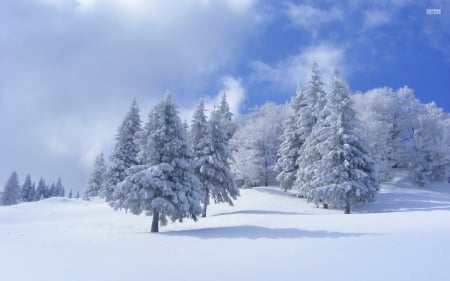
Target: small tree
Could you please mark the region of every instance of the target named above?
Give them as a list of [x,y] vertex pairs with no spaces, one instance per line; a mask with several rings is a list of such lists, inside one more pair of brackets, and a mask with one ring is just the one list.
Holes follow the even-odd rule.
[[70,189],[68,196],[68,198],[72,198],[73,194],[72,193],[72,189]]
[[17,174],[16,172],[13,172],[10,176],[4,187],[3,193],[1,195],[0,201],[0,205],[4,205],[6,206],[10,205],[14,205],[18,203],[22,200],[21,196],[21,192]]
[[24,202],[28,202],[33,201],[34,197],[34,194],[33,185],[31,181],[31,176],[28,174],[22,186],[22,201]]
[[196,220],[201,211],[200,201],[201,197],[200,183],[194,172],[195,163],[193,159],[193,155],[188,145],[187,132],[179,117],[177,108],[168,94],[165,100],[157,105],[152,111],[150,120],[158,126],[146,126],[149,131],[143,133],[147,138],[145,155],[147,155],[146,163],[129,168],[129,174],[119,186],[123,196],[116,205],[116,208],[125,208],[138,215],[143,211],[153,216],[151,232],[159,232],[159,223],[165,224],[168,218],[181,221],[185,216]]
[[38,183],[38,186],[37,186],[34,198],[34,201],[38,201],[45,198],[47,190],[47,186],[43,178],[41,177]]
[[91,174],[87,184],[85,188],[84,195],[86,198],[98,196],[99,191],[103,185],[106,169],[105,163],[102,151],[97,157],[94,166],[94,168]]

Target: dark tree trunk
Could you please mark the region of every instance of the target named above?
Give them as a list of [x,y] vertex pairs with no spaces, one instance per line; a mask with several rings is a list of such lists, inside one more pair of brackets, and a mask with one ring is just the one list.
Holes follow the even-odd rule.
[[159,211],[155,209],[153,211],[153,215],[151,228],[151,232],[159,232]]
[[344,214],[350,214],[350,204],[348,203],[346,203],[344,210]]
[[207,209],[208,204],[209,206],[209,189],[206,189],[204,196],[203,208],[202,217],[206,217]]

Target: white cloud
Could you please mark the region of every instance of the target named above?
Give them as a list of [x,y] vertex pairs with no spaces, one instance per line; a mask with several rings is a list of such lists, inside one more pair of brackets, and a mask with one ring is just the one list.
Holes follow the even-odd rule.
[[323,43],[318,45],[303,49],[302,51],[295,55],[290,56],[273,66],[268,65],[260,61],[253,62],[253,68],[254,72],[253,79],[261,81],[269,81],[285,88],[292,88],[298,85],[306,87],[309,76],[311,66],[313,62],[317,62],[322,74],[322,78],[325,82],[331,78],[332,71],[335,67],[339,69],[342,74],[349,70],[344,67],[345,50],[342,48]]
[[292,2],[288,2],[286,5],[285,13],[292,24],[297,27],[307,30],[313,33],[316,33],[318,28],[323,24],[343,19],[343,13],[337,6],[331,7],[329,10],[317,8],[306,4],[293,4]]
[[364,25],[363,25],[365,29],[374,28],[390,23],[392,15],[391,14],[388,10],[373,9],[366,12],[365,11]]
[[[2,0],[12,12],[2,13],[0,20],[0,32],[2,39],[2,64],[0,74],[0,131],[9,132],[14,137],[2,139],[0,145],[0,179],[7,177],[12,170],[17,169],[23,174],[29,172],[36,177],[41,175],[50,179],[61,175],[68,185],[81,186],[87,176],[86,170],[102,147],[111,146],[118,125],[125,113],[131,100],[136,97],[143,106],[142,119],[146,120],[147,109],[162,98],[165,91],[170,90],[179,104],[183,105],[204,95],[204,90],[218,82],[213,80],[224,75],[254,32],[260,27],[258,2],[251,0],[242,1],[232,0],[210,1],[179,0],[42,0],[28,1]],[[237,104],[239,100],[239,80],[225,79],[224,85]],[[233,105],[233,110],[238,111],[238,105]]]

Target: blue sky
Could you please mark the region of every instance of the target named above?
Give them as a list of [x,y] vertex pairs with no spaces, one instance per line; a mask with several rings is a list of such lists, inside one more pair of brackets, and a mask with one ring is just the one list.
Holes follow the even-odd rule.
[[[110,151],[117,127],[134,97],[139,101],[144,121],[151,106],[161,99],[165,92],[170,91],[181,108],[183,117],[187,119],[201,98],[212,106],[221,92],[227,92],[234,114],[243,114],[254,106],[269,101],[283,103],[290,99],[297,85],[305,87],[311,62],[318,61],[325,82],[334,66],[340,69],[353,91],[366,91],[373,88],[387,86],[395,89],[406,85],[414,89],[417,97],[423,102],[433,101],[450,113],[450,14],[450,1],[379,0],[367,1],[297,1],[213,0],[2,0],[0,5],[0,128],[2,135],[0,146],[0,181],[5,180],[14,169],[23,178],[28,171],[36,182],[41,175],[49,181],[61,176],[69,188],[80,189],[86,180],[96,154],[102,149]],[[428,15],[427,9],[440,9],[440,15]]]

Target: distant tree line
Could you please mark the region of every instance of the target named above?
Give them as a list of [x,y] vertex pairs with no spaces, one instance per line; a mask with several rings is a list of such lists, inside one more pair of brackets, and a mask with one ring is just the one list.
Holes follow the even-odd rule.
[[[30,202],[37,201],[48,198],[53,197],[65,197],[66,195],[65,188],[60,177],[56,182],[57,183],[53,182],[48,185],[42,177],[37,184],[31,180],[31,176],[28,174],[25,179],[24,183],[20,185],[18,176],[16,172],[13,172],[10,176],[5,185],[3,191],[0,196],[0,205],[14,205],[23,202]],[[72,191],[71,189],[67,197],[72,198]],[[79,198],[79,193],[78,191],[76,197]]]

